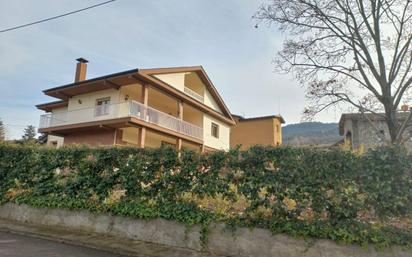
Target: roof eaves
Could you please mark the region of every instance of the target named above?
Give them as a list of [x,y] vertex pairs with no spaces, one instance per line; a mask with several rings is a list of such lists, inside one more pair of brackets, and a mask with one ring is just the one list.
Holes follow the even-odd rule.
[[207,81],[207,82],[210,86],[213,92],[218,99],[222,106],[221,106],[223,110],[226,114],[232,121],[233,122],[235,122],[228,107],[226,105],[223,99],[220,95],[213,83],[204,69],[203,66],[200,66],[200,70],[199,71],[203,74]]
[[65,100],[56,100],[58,101],[54,101],[40,104],[34,105],[37,107],[45,106],[50,105],[60,104],[67,103],[67,101]]
[[262,116],[247,118],[245,118],[239,115],[235,115],[231,114],[234,115],[232,116],[239,117],[239,121],[248,121],[259,120],[268,119],[272,119],[277,118],[275,119],[280,119],[281,123],[285,123],[285,122],[284,118],[280,115],[274,115]]
[[44,90],[41,92],[45,93],[62,89],[68,88],[74,86],[90,83],[96,81],[102,80],[115,77],[138,72],[140,70],[137,68],[135,69],[133,69],[121,72],[111,74],[98,77],[90,79],[72,83],[56,87]]

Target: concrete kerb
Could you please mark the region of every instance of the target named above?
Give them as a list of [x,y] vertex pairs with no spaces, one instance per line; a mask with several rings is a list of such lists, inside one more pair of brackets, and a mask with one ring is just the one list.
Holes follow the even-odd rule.
[[[115,237],[144,242],[197,252],[203,257],[207,253],[202,252],[200,225],[189,228],[179,223],[162,219],[142,220],[103,214],[95,214],[84,211],[71,211],[59,209],[37,209],[24,205],[6,204],[0,207],[0,218],[15,221],[44,226],[52,226]],[[291,257],[295,256],[312,257],[341,257],[345,256],[356,257],[372,256],[377,257],[412,257],[412,251],[394,247],[388,248],[381,251],[376,251],[373,246],[363,248],[356,245],[339,245],[330,240],[315,240],[310,247],[303,239],[297,239],[282,235],[272,235],[269,230],[259,229],[239,228],[233,231],[226,230],[224,224],[211,224],[208,234],[207,250],[214,255],[225,256],[240,256],[245,257],[254,256],[263,257],[268,256]]]
[[219,257],[209,253],[196,251],[177,247],[173,247],[123,238],[94,233],[88,233],[76,230],[70,230],[57,227],[44,226],[12,221],[10,220],[0,219],[0,231],[53,241],[60,243],[69,244],[79,246],[110,252],[124,256],[147,257]]

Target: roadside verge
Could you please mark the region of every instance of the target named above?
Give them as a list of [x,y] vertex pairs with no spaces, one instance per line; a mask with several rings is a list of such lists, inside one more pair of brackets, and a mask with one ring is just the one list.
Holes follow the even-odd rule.
[[8,203],[0,206],[0,229],[35,235],[64,242],[90,247],[122,254],[146,257],[192,257],[231,256],[248,257],[252,256],[267,257],[330,257],[364,257],[368,256],[383,257],[412,257],[412,251],[403,249],[399,247],[388,247],[378,252],[373,246],[362,247],[357,245],[339,245],[330,240],[315,240],[308,242],[300,238],[292,238],[283,234],[272,235],[270,231],[263,229],[238,228],[234,230],[228,230],[224,224],[218,223],[209,225],[206,245],[202,245],[200,226],[187,227],[183,224],[159,218],[147,220],[93,213],[85,211],[73,211],[62,209],[34,208],[27,205],[20,205]]
[[62,243],[91,248],[128,256],[145,257],[164,257],[168,256],[177,257],[212,257],[208,254],[190,250],[167,246],[127,239],[108,236],[96,233],[88,233],[80,231],[69,230],[58,227],[53,227],[41,225],[36,225],[8,220],[0,219],[0,231],[49,240]]

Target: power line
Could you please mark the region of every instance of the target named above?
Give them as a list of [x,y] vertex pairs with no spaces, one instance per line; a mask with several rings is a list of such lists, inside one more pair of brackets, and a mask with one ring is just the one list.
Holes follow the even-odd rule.
[[13,124],[4,124],[5,126],[16,127],[26,127],[29,125],[25,125]]
[[0,33],[8,32],[14,30],[34,25],[48,21],[56,19],[67,16],[73,14],[81,12],[87,10],[97,7],[116,1],[117,0],[111,0],[109,1],[108,1],[97,4],[84,8],[73,11],[56,16],[55,16],[37,21],[21,25],[5,29],[1,30],[0,29]]

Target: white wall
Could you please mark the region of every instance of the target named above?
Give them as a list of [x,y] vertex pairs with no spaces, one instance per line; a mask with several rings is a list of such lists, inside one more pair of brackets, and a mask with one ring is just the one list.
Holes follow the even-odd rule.
[[48,135],[47,140],[47,144],[45,145],[50,146],[56,146],[58,148],[62,146],[63,146],[64,142],[64,137],[61,137],[52,135]]
[[[206,146],[220,150],[229,150],[230,146],[230,126],[220,121],[215,119],[210,116],[205,114],[203,123],[204,125],[203,129],[204,137],[204,142],[205,146]],[[212,122],[218,124],[219,126],[219,138],[212,136],[211,131]]]
[[[87,108],[94,108],[96,103],[96,100],[102,98],[110,97],[111,104],[112,103],[118,103],[120,99],[120,90],[112,89],[106,89],[108,90],[103,90],[89,93],[75,96],[69,99],[68,109],[69,111]],[[79,101],[80,99],[81,103]]]
[[52,111],[50,111],[54,114],[55,113],[60,113],[65,112],[69,109],[68,108],[66,105],[65,107],[61,107],[52,109]]
[[[185,82],[185,76],[191,76],[190,73],[175,73],[171,74],[165,74],[153,75],[157,78],[161,80],[179,90],[183,92],[184,92]],[[196,83],[197,88],[199,86],[203,87],[204,96],[203,94],[204,99],[204,104],[207,106],[220,113],[222,113],[222,111],[208,90],[207,90],[205,85],[201,82],[200,78],[196,79],[191,79],[192,83]]]
[[[128,104],[124,102],[124,99],[121,99],[120,90],[110,89],[80,95],[74,96],[69,99],[67,110],[67,113],[55,113],[53,121],[53,125],[63,125],[61,121],[71,124],[94,121],[103,120],[114,118],[126,117],[129,111]],[[100,116],[96,116],[95,113],[96,100],[109,97],[111,106],[109,115]]]
[[155,77],[170,85],[183,92],[184,92],[185,80],[185,74],[187,73],[174,73],[172,74],[162,74],[154,75],[154,77]]
[[49,123],[41,124],[41,126],[56,126],[65,125],[65,124],[67,120],[67,113],[68,107],[66,106],[67,107],[63,107],[52,109],[51,114],[51,118],[49,121]]
[[222,113],[222,111],[219,106],[214,99],[208,90],[205,90],[204,100],[204,104],[210,107],[214,110],[220,113]]

